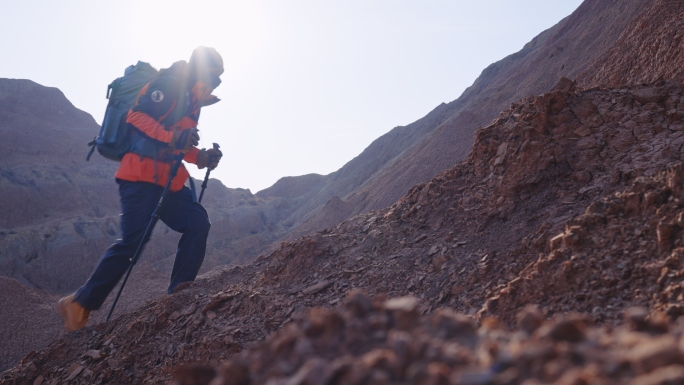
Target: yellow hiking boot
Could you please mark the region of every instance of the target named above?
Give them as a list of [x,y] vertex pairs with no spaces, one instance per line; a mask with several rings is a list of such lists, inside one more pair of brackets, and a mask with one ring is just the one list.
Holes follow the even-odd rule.
[[59,312],[65,319],[65,329],[68,331],[72,331],[80,329],[86,326],[90,314],[90,310],[84,308],[78,303],[74,301],[74,295],[70,295],[59,300],[58,307]]

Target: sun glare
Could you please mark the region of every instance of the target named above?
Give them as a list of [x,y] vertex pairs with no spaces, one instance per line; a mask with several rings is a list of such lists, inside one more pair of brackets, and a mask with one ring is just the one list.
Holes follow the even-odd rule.
[[187,60],[192,50],[200,45],[214,47],[221,53],[226,64],[226,72],[239,72],[241,67],[248,65],[258,50],[262,37],[262,27],[257,6],[253,2],[243,1],[197,0],[192,2],[161,0],[138,1],[136,11],[132,12],[133,39],[140,55],[140,60],[147,61],[157,68],[165,67],[178,60]]

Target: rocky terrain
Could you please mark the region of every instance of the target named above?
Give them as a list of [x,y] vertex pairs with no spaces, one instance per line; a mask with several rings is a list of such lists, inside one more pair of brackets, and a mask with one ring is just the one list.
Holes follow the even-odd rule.
[[[681,151],[684,140],[684,90],[678,58],[683,47],[677,34],[682,8],[674,1],[586,1],[575,13],[531,42],[520,52],[490,67],[460,99],[440,106],[414,124],[391,131],[335,174],[286,178],[254,196],[248,190],[218,190],[206,204],[214,207],[211,247],[220,250],[210,267],[233,258],[244,262],[270,247],[251,265],[215,269],[173,295],[144,301],[162,294],[171,250],[148,256],[129,292],[139,302],[122,305],[117,320],[101,324],[103,314],[96,313],[90,326],[24,356],[19,365],[1,375],[0,383],[39,384],[78,383],[149,383],[212,384],[389,383],[491,384],[540,383],[678,383],[684,373],[684,352],[680,347],[684,265],[682,250],[684,179]],[[63,233],[45,231],[46,221],[33,214],[31,248],[64,238]],[[106,233],[111,226],[104,215],[80,227],[73,221],[58,229],[79,234]],[[21,288],[16,281],[7,281],[8,293],[21,292],[38,302],[51,300],[49,294]],[[16,172],[3,164],[3,183],[33,188],[27,173],[15,184]],[[44,254],[6,247],[22,257],[24,267]],[[9,342],[7,360],[31,345]],[[155,238],[168,245],[173,236],[160,227]],[[19,238],[16,229],[0,233],[0,242]],[[289,240],[276,248],[268,244],[284,236]],[[10,218],[16,207],[3,208]]]
[[[4,198],[0,206],[0,275],[13,278],[26,287],[16,290],[40,289],[62,294],[73,291],[85,281],[103,250],[118,237],[118,197],[112,176],[117,165],[95,155],[90,162],[85,162],[86,144],[99,130],[91,116],[74,108],[59,90],[42,86],[27,80],[1,79],[0,84],[0,132],[5,139],[0,143],[0,186]],[[412,157],[400,158],[403,151],[419,142],[432,130],[450,117],[468,99],[465,94],[459,101],[438,107],[424,118],[409,126],[396,128],[378,140],[341,170],[328,176],[313,175],[283,178],[270,188],[253,195],[249,190],[227,189],[219,182],[212,179],[205,200],[213,225],[203,272],[227,263],[239,264],[251,261],[258,255],[273,250],[277,241],[285,237],[290,240],[339,223],[355,214],[373,208],[358,200],[350,201],[349,194],[387,164],[401,159],[407,163],[413,163]],[[126,297],[122,310],[135,308],[146,300],[164,295],[165,275],[170,269],[178,236],[160,224],[145,252],[147,282],[151,287],[147,290],[132,284],[133,295]],[[415,181],[407,180],[397,187],[377,190],[391,192],[390,199],[381,201],[387,205],[407,191]],[[542,46],[551,32],[547,31],[524,49],[524,56]],[[416,174],[425,181],[448,165]],[[461,153],[466,153],[472,139],[466,139]],[[498,67],[516,67],[505,60]],[[491,78],[492,70],[487,70],[482,77]],[[0,368],[7,367],[8,363],[0,362]],[[27,352],[19,349],[14,356]],[[12,299],[3,297],[2,304]]]
[[617,87],[623,85],[649,83],[664,79],[684,81],[684,74],[682,70],[684,62],[680,53],[684,47],[684,37],[681,32],[683,24],[684,6],[680,1],[662,1],[643,2],[649,6],[644,14],[633,20],[611,49],[606,52],[578,77],[581,87],[600,85],[611,87]]
[[504,288],[490,293],[482,314],[492,314],[511,323],[518,309],[528,303],[538,304],[545,313],[562,313],[571,310],[590,315],[598,322],[618,322],[628,306],[642,306],[657,310],[675,320],[684,314],[684,299],[682,231],[684,227],[684,206],[681,202],[684,183],[684,170],[681,163],[652,179],[640,177],[626,190],[591,204],[584,214],[567,223],[565,230],[550,240],[550,253],[542,255]]
[[[283,338],[284,353],[292,343],[298,355],[283,353],[294,361],[265,372],[258,366],[239,369],[250,376],[290,377],[308,371],[316,349],[287,324],[302,317],[324,318],[314,336],[335,335],[324,330],[347,316],[317,310],[303,317],[308,308],[336,306],[359,287],[378,300],[407,296],[418,314],[435,314],[423,322],[443,316],[456,324],[476,322],[439,309],[444,307],[477,317],[487,329],[486,317],[497,317],[503,326],[515,324],[515,315],[525,303],[537,304],[542,318],[582,311],[593,323],[617,325],[632,305],[642,305],[642,324],[662,313],[660,332],[678,317],[678,203],[684,199],[684,169],[680,164],[684,120],[670,112],[683,110],[684,85],[673,83],[609,90],[576,90],[573,82],[563,78],[552,92],[525,100],[502,113],[493,124],[478,131],[475,146],[467,161],[416,187],[392,207],[353,218],[317,234],[286,244],[247,267],[218,270],[178,293],[149,303],[117,320],[68,335],[45,350],[25,357],[20,366],[4,374],[5,379],[27,384],[40,376],[49,383],[71,380],[89,383],[167,383],[171,369],[183,363],[202,362],[225,369],[244,361],[236,353],[285,326],[269,340]],[[379,341],[350,352],[352,359],[392,343],[395,325],[387,318],[360,310],[361,324],[379,328]],[[460,368],[448,361],[440,373],[445,379],[456,378],[463,371],[481,370],[487,361],[468,357]],[[581,329],[581,337],[558,336],[558,341],[582,342],[586,333],[611,336],[610,329],[589,329],[583,317],[572,327]],[[316,366],[321,371],[346,355],[340,340]],[[259,355],[266,366],[273,348],[263,347],[243,353]],[[580,363],[559,366],[548,378],[559,378]],[[542,379],[545,372],[533,368],[519,375]],[[638,360],[620,376],[632,376],[639,373]],[[420,356],[416,363],[437,364],[442,359]],[[455,361],[465,352],[455,348],[445,356]],[[545,336],[514,343],[544,344]],[[501,331],[504,346],[517,338]],[[601,365],[595,376],[614,376]],[[419,331],[405,338],[423,340]],[[364,299],[361,306],[372,307],[372,300]],[[617,342],[615,353],[624,351]],[[614,259],[629,254],[631,259]]]
[[[518,326],[512,331],[504,329],[493,319],[486,319],[479,325],[472,319],[447,309],[440,309],[427,316],[421,316],[415,297],[405,297],[374,301],[360,293],[352,293],[343,305],[333,310],[317,308],[219,368],[217,377],[210,384],[223,385],[272,384],[500,384],[537,383],[575,384],[590,383],[677,384],[684,376],[681,342],[682,326],[669,326],[666,320],[655,317],[647,318],[643,309],[635,308],[626,313],[624,326],[614,329],[594,326],[590,318],[578,315],[548,320],[534,307],[521,311],[518,316]],[[175,384],[202,384],[216,372],[211,366],[188,365],[177,368],[174,374]]]
[[0,315],[3,325],[0,329],[0,362],[7,366],[11,363],[15,364],[21,355],[36,348],[45,346],[56,339],[61,333],[55,331],[55,325],[61,322],[59,315],[55,311],[55,304],[58,299],[56,295],[47,292],[29,288],[10,278],[0,277],[0,291],[3,301],[0,307]]
[[[276,199],[284,210],[279,213],[275,239],[293,240],[334,225],[357,214],[386,207],[394,203],[414,185],[427,182],[435,176],[465,159],[471,150],[476,128],[490,124],[499,112],[514,102],[530,95],[536,95],[546,92],[562,77],[581,79],[584,88],[608,84],[603,77],[589,78],[598,72],[597,67],[588,68],[600,58],[605,61],[611,60],[609,52],[617,51],[616,42],[626,34],[638,34],[635,25],[658,16],[658,23],[669,22],[676,27],[677,15],[662,11],[663,2],[650,0],[609,1],[587,0],[574,13],[553,27],[537,36],[519,51],[486,68],[475,82],[458,99],[438,106],[424,117],[406,126],[396,127],[370,144],[364,151],[336,172],[328,175],[310,175],[284,178],[272,187],[256,194],[257,198]],[[668,50],[670,56],[680,51],[677,41],[663,40],[661,50]],[[664,65],[652,81],[661,75],[666,76],[679,71],[676,66]],[[249,258],[240,259],[243,263],[270,249],[263,248]]]
[[[422,119],[404,127],[397,127],[375,141],[361,154],[336,172],[327,176],[327,181],[303,207],[294,212],[295,223],[302,223],[287,238],[291,239],[337,224],[336,219],[387,207],[404,195],[411,186],[428,181],[445,170],[466,159],[472,148],[475,132],[479,127],[487,125],[512,103],[528,96],[545,93],[563,76],[574,80],[597,59],[603,56],[628,29],[632,20],[643,20],[643,12],[658,2],[651,0],[586,0],[577,10],[553,27],[541,33],[519,51],[487,67],[473,84],[458,99],[438,106]],[[657,16],[678,23],[676,15],[663,10]],[[680,48],[665,40],[662,45],[677,53]],[[601,82],[586,81],[582,87],[591,87],[605,84]],[[325,206],[332,199],[333,206]]]

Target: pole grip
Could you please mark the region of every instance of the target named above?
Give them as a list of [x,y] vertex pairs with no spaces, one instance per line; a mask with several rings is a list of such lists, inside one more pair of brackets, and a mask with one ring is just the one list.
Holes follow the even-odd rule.
[[[205,189],[206,189],[211,169],[207,167],[207,171],[205,175],[205,177],[201,186],[201,190],[200,195],[197,203],[201,203]],[[220,152],[220,145],[217,143],[213,143],[213,149]]]

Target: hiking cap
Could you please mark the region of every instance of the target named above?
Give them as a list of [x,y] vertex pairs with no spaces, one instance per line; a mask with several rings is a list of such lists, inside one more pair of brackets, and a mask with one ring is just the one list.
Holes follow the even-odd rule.
[[223,60],[220,54],[213,47],[208,47],[200,46],[193,50],[189,62],[190,75],[193,80],[202,82],[208,85],[213,89],[217,87],[221,82],[219,77],[224,71],[223,64]]

